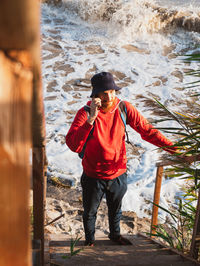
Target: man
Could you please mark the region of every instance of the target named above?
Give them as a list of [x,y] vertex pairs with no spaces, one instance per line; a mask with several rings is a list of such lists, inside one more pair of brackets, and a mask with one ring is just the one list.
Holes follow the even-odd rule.
[[[110,233],[108,238],[120,244],[127,244],[127,242],[120,234],[120,229],[121,207],[122,199],[127,189],[126,161],[125,132],[125,127],[121,117],[119,107],[120,101],[114,93],[121,89],[116,86],[112,74],[104,71],[93,76],[91,80],[92,88],[91,100],[87,104],[90,108],[89,112],[85,111],[84,107],[79,110],[66,136],[66,143],[71,150],[78,153],[82,151],[84,144],[86,143],[84,154],[82,162],[83,168],[83,173],[81,179],[84,212],[83,213],[83,221],[85,233],[85,245],[93,246],[95,238],[95,226],[97,210],[104,194],[105,194],[108,208],[109,226]],[[170,152],[174,152],[173,143],[164,136],[157,130],[153,128],[143,116],[129,102],[124,101],[127,110],[126,119],[126,123],[139,133],[143,139],[159,147],[163,147]]]

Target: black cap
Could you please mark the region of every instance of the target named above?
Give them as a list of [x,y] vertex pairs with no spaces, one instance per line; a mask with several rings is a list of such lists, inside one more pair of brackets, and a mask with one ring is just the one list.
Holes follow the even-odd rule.
[[92,93],[90,97],[92,97],[99,93],[107,90],[119,90],[122,88],[117,87],[114,81],[114,79],[111,73],[107,72],[100,72],[102,73],[95,74],[91,79],[91,83],[93,88],[92,89]]

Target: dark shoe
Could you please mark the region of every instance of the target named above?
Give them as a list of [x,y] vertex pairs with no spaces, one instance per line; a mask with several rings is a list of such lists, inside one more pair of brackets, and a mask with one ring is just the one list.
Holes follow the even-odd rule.
[[132,243],[127,239],[120,235],[120,236],[114,238],[110,238],[110,240],[118,244],[119,245],[132,245]]
[[84,243],[84,246],[89,246],[93,247],[94,245],[94,241],[87,241],[87,239]]

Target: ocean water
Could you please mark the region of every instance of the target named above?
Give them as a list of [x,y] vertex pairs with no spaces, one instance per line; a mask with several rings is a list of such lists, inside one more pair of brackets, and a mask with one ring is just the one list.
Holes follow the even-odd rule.
[[156,0],[155,2],[161,6],[165,6],[169,8],[170,7],[176,7],[181,8],[179,7],[184,7],[189,8],[187,7],[193,8],[200,7],[200,1],[198,0],[188,0],[190,1],[186,0]]
[[[160,1],[126,0],[64,0],[61,4],[56,5],[43,3],[41,7],[41,26],[42,68],[47,138],[47,156],[49,164],[48,170],[50,175],[57,176],[61,175],[71,180],[78,186],[82,170],[81,161],[76,153],[71,152],[65,144],[65,136],[76,113],[90,98],[90,78],[96,73],[102,71],[109,71],[113,73],[117,84],[123,88],[118,95],[119,99],[129,100],[147,118],[151,120],[158,118],[159,114],[149,104],[150,99],[157,98],[170,109],[180,111],[182,104],[187,98],[188,89],[182,89],[186,84],[195,80],[195,78],[184,73],[192,70],[199,69],[198,63],[187,63],[183,60],[186,54],[190,54],[200,52],[199,46],[200,42],[200,1],[180,1],[164,0]],[[128,128],[130,138],[137,148],[134,153],[128,145],[127,150],[128,163],[127,167],[128,179],[128,190],[123,201],[123,210],[131,210],[136,212],[138,216],[149,216],[151,206],[148,201],[152,201],[156,174],[156,163],[159,159],[160,153],[156,147],[142,140],[139,134]],[[177,197],[181,195],[180,187],[184,184],[184,180],[165,178],[163,182],[161,192],[161,204],[165,207],[175,202]],[[167,135],[172,141],[174,136]],[[168,122],[164,124],[165,126],[169,126]]]

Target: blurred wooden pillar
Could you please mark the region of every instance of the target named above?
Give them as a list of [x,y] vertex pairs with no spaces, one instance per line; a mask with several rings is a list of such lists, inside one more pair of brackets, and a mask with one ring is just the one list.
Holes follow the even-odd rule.
[[[152,211],[151,229],[151,232],[149,233],[154,234],[155,232],[154,228],[157,224],[158,216],[158,208],[159,207],[155,206],[158,205],[159,205],[160,197],[161,186],[162,182],[163,170],[163,166],[158,165],[157,168],[156,180],[155,184],[154,193],[154,198],[153,202],[157,205],[153,205],[155,204],[153,204]],[[155,236],[151,236],[152,238]]]
[[32,101],[35,87],[38,83],[37,78],[42,79],[36,73],[40,71],[40,51],[39,16],[39,1],[31,0],[20,0],[14,1],[10,0],[0,1],[0,122],[0,167],[1,171],[0,208],[1,219],[0,228],[0,266],[27,266],[31,265],[30,217],[29,204],[30,180],[31,173],[29,159],[32,140]]
[[30,265],[30,219],[29,202],[30,180],[30,162],[29,162],[31,143],[31,109],[32,87],[32,73],[29,67],[23,65],[23,56],[27,57],[27,63],[29,60],[29,54],[25,52],[16,52],[18,59],[14,63],[12,58],[1,51],[0,56],[0,129],[0,174],[1,178],[0,197],[0,213],[1,217],[0,228],[0,265],[13,266],[13,265],[20,266]]

